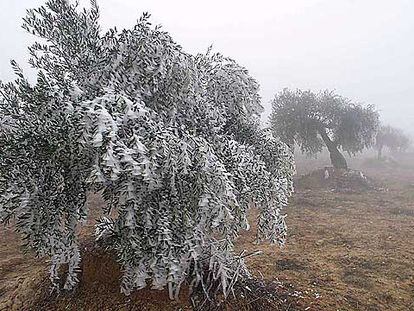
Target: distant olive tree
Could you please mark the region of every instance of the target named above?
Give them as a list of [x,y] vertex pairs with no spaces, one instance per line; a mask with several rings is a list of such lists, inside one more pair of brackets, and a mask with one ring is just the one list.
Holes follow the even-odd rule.
[[225,296],[230,293],[240,274],[247,271],[242,257],[233,253],[234,242],[240,231],[249,228],[247,212],[254,202],[259,211],[257,239],[283,244],[286,232],[284,216],[281,212],[292,192],[293,158],[287,146],[260,129],[258,119],[262,110],[257,83],[246,70],[231,59],[212,53],[193,55],[184,52],[168,33],[150,24],[148,13],[144,15],[133,28],[119,32],[114,28],[102,34],[98,21],[99,11],[94,0],[91,9],[82,10],[67,0],[49,0],[39,9],[29,10],[23,28],[43,39],[30,47],[30,63],[38,72],[37,83],[31,84],[17,64],[12,62],[16,75],[15,81],[0,85],[0,223],[8,223],[12,218],[27,247],[35,251],[37,256],[51,256],[51,280],[58,287],[59,266],[67,265],[68,271],[64,288],[71,289],[76,285],[80,261],[79,228],[88,217],[86,199],[89,191],[100,191],[107,205],[100,207],[108,214],[97,223],[97,237],[106,239],[115,253],[123,271],[121,289],[126,295],[151,283],[153,288],[168,287],[171,297],[176,297],[183,282],[202,285],[205,290],[218,283]]
[[271,129],[276,136],[292,147],[296,144],[300,146],[302,152],[309,154],[315,154],[322,151],[323,146],[326,146],[329,152],[332,165],[336,168],[347,169],[347,162],[340,150],[353,154],[371,146],[374,142],[379,122],[379,115],[372,105],[364,106],[352,102],[348,99],[329,91],[316,92],[285,89],[276,95],[272,102],[272,112],[270,118]]
[[400,129],[390,126],[381,126],[377,134],[376,139],[375,148],[378,154],[378,159],[382,159],[382,152],[384,147],[388,148],[391,152],[403,152],[410,146],[411,142],[410,138]]

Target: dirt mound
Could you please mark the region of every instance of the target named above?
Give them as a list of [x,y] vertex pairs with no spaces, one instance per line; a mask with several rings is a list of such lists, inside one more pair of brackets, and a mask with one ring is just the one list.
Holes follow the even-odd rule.
[[96,246],[94,242],[90,242],[82,247],[82,257],[80,281],[79,285],[74,292],[63,292],[58,295],[50,293],[50,281],[44,280],[44,289],[30,310],[51,310],[130,310],[152,310],[156,311],[167,310],[192,310],[189,303],[188,294],[185,289],[181,292],[180,301],[170,301],[167,291],[162,291],[146,289],[136,291],[129,296],[126,296],[120,292],[120,285],[121,271],[120,267],[111,254],[101,248]]
[[179,301],[173,301],[169,299],[168,290],[158,290],[144,289],[133,292],[130,296],[126,296],[120,292],[120,282],[121,272],[120,267],[113,256],[93,242],[88,242],[82,249],[82,269],[79,287],[72,293],[63,292],[58,295],[49,293],[50,283],[46,278],[41,284],[40,289],[36,294],[37,298],[32,306],[27,306],[28,310],[56,311],[63,310],[135,310],[139,311],[148,310],[156,311],[181,310],[219,311],[236,310],[250,311],[257,310],[265,311],[269,310],[304,310],[304,300],[301,293],[292,287],[280,283],[258,280],[253,278],[245,279],[235,284],[234,295],[224,302],[220,295],[212,300],[206,299],[201,290],[190,296],[188,287],[183,286],[180,294]]
[[319,189],[324,188],[335,192],[348,193],[359,193],[369,191],[380,191],[385,189],[376,181],[365,175],[361,171],[353,170],[334,169],[333,167],[326,167],[323,169],[316,170],[308,174],[300,176],[295,182],[296,187],[303,189]]

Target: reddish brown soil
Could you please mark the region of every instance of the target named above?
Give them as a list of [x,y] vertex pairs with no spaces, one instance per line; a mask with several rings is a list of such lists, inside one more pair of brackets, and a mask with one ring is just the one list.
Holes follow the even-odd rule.
[[[248,259],[248,265],[256,278],[283,283],[284,292],[298,297],[294,299],[280,300],[283,296],[275,296],[276,304],[256,304],[255,309],[261,310],[414,310],[414,157],[404,160],[397,166],[388,166],[372,162],[352,162],[351,167],[361,169],[369,176],[384,183],[389,190],[358,193],[336,193],[324,188],[314,189],[299,189],[286,210],[289,233],[286,246],[281,249],[276,246],[254,244],[254,225],[251,231],[243,233],[238,242],[237,248],[249,251],[262,250],[263,254]],[[79,289],[71,295],[62,295],[54,300],[37,300],[43,297],[48,285],[45,279],[47,275],[47,261],[33,258],[31,254],[23,255],[16,235],[9,229],[0,229],[0,310],[191,310],[185,290],[179,302],[171,302],[165,292],[146,290],[137,292],[128,298],[119,293],[119,269],[110,256],[95,251],[86,256],[83,263],[84,271]],[[226,310],[253,310],[252,301],[239,297],[240,303]],[[308,163],[297,168],[300,173],[305,173],[316,167],[324,167],[327,163]],[[258,301],[262,301],[268,292],[255,293]],[[91,204],[96,206],[102,203],[93,198]],[[255,215],[251,215],[253,224]],[[276,285],[275,292],[279,290]]]

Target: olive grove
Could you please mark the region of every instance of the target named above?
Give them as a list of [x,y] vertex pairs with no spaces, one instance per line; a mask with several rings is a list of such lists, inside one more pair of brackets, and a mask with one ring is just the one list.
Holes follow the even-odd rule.
[[[218,282],[225,296],[229,294],[240,273],[247,273],[242,257],[234,254],[233,245],[240,230],[249,228],[246,211],[254,204],[259,210],[257,239],[283,244],[286,232],[284,216],[281,212],[292,192],[293,161],[291,152],[286,145],[259,128],[259,116],[262,110],[257,83],[246,70],[231,59],[212,53],[193,55],[184,52],[165,31],[150,24],[148,14],[144,14],[132,29],[101,31],[99,24],[99,9],[94,0],[90,9],[83,9],[66,0],[48,0],[44,6],[28,11],[23,28],[40,39],[29,48],[31,65],[37,72],[37,81],[32,85],[16,62],[11,62],[17,79],[0,85],[0,223],[14,223],[26,246],[38,255],[51,257],[50,275],[54,285],[58,287],[59,269],[64,263],[69,266],[63,288],[71,289],[77,284],[80,260],[79,229],[88,217],[86,201],[89,192],[101,193],[106,205],[102,207],[107,216],[99,220],[96,227],[98,237],[107,239],[123,270],[122,291],[127,294],[150,283],[153,288],[168,287],[172,299],[177,295],[184,281],[205,286]],[[353,151],[366,144],[371,134],[361,132],[362,139],[350,145],[341,137],[339,144]],[[359,108],[362,118],[370,118],[369,111]],[[311,151],[321,146],[313,136],[316,144]]]
[[297,144],[302,152],[312,155],[321,152],[324,146],[328,149],[333,168],[348,169],[347,161],[340,150],[353,154],[373,145],[379,124],[379,116],[373,106],[363,106],[352,102],[348,99],[329,91],[316,92],[285,89],[276,95],[272,102],[272,112],[270,118],[270,124],[273,134],[293,148]]

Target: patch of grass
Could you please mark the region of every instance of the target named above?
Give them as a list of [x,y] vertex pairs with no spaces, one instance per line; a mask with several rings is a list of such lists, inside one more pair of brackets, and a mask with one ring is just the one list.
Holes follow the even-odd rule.
[[336,262],[340,263],[343,268],[353,269],[354,271],[357,270],[362,270],[367,271],[365,270],[376,271],[381,271],[384,266],[385,266],[385,262],[377,259],[372,259],[354,256],[350,256],[352,257],[346,257],[338,258]]
[[346,268],[343,273],[342,280],[346,283],[350,285],[365,289],[371,289],[373,286],[371,278],[365,274],[362,270],[354,268]]
[[282,258],[284,259],[278,259],[276,262],[276,268],[280,271],[290,270],[293,271],[303,271],[308,269],[308,267],[302,262],[296,259],[286,258]]

